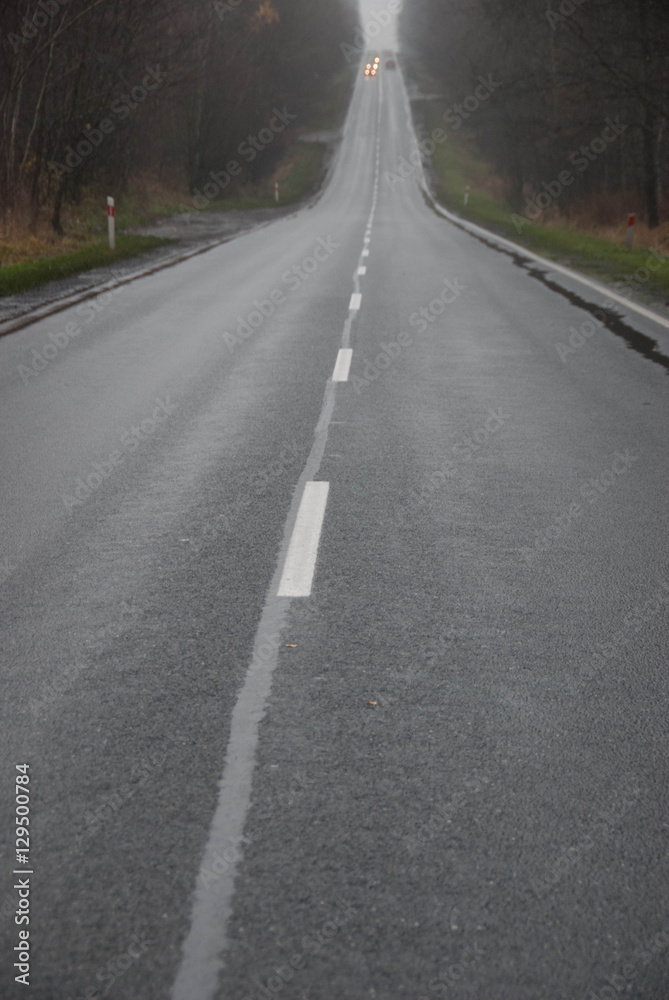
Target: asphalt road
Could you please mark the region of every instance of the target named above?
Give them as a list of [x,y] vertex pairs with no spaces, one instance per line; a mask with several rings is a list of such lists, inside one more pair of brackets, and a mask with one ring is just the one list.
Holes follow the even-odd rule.
[[[390,1000],[439,996],[485,1000],[597,1000],[620,995],[666,1000],[669,993],[667,746],[667,323],[608,300],[605,293],[453,225],[425,204],[418,169],[393,177],[415,149],[400,72],[359,80],[332,178],[316,206],[0,340],[2,682],[2,998],[155,1000]],[[29,763],[30,867],[16,861],[14,767]],[[13,950],[29,927],[30,987],[14,982]],[[29,882],[29,924],[17,925],[18,882]]]

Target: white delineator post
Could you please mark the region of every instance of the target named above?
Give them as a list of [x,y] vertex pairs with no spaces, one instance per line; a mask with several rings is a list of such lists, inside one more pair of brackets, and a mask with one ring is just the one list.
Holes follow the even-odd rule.
[[464,198],[464,205],[467,206],[470,190],[470,188],[468,184],[465,189]]
[[279,186],[278,182],[275,182],[275,201],[278,202],[279,200]]
[[113,197],[107,196],[107,203],[108,230],[109,246],[111,250],[115,249],[115,203]]
[[628,218],[628,222],[625,245],[627,249],[631,249],[633,244],[634,228],[636,216],[635,214],[630,214]]

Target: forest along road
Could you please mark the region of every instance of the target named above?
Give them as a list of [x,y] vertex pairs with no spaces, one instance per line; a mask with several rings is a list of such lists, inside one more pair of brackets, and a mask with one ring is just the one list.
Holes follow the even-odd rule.
[[[316,206],[181,264],[119,288],[93,316],[74,308],[0,340],[3,675],[2,742],[3,848],[2,997],[24,996],[9,959],[19,942],[17,881],[30,871],[30,995],[35,1000],[112,996],[146,1000],[241,1000],[276,997],[322,1000],[450,996],[480,1000],[603,997],[632,983],[638,997],[669,996],[666,834],[668,545],[666,527],[668,329],[629,307],[605,311],[604,293],[488,244],[439,216],[425,203],[411,159],[414,143],[400,71],[358,81],[333,176]],[[14,767],[29,763],[30,858],[16,856]]]

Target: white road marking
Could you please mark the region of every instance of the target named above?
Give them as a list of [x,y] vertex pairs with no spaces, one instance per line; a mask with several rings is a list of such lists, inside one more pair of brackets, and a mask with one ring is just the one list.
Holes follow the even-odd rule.
[[[212,1000],[221,992],[220,978],[229,944],[228,925],[231,918],[238,866],[244,854],[244,830],[251,803],[252,784],[259,738],[259,726],[266,710],[290,606],[279,594],[289,558],[277,559],[256,634],[251,661],[231,716],[230,733],[215,811],[195,887],[190,926],[182,947],[181,960],[170,995],[171,1000]],[[338,388],[333,380],[328,380],[311,450],[301,474],[284,529],[280,552],[287,554],[294,541],[307,491],[322,499],[321,524],[330,484],[316,480],[324,456]],[[342,332],[343,350],[348,349],[354,313],[348,312]],[[235,856],[228,861],[230,848]]]
[[278,597],[291,597],[310,596],[329,489],[329,482],[311,481],[306,483],[297,516],[277,594]]
[[357,273],[359,276],[363,276],[366,274],[366,270],[367,270],[366,266],[360,266],[358,269]]
[[343,348],[339,350],[332,378],[333,381],[337,381],[346,382],[348,379],[352,356],[352,348]]
[[362,257],[368,257],[370,253],[369,249],[363,249],[362,253]]
[[361,308],[362,294],[360,293],[352,293],[349,306],[349,311],[356,311]]
[[546,267],[549,272],[556,272],[576,281],[601,295],[606,299],[615,301],[625,308],[638,314],[664,327],[669,329],[669,320],[661,315],[634,302],[616,292],[610,287],[588,278],[565,266],[561,265],[530,250],[526,247],[484,228],[463,220],[447,211],[434,198],[427,187],[423,188],[439,214],[456,223],[462,228],[486,237],[487,239],[500,245],[508,247]]
[[412,137],[412,144],[418,156],[420,174],[419,185],[437,213],[454,223],[462,229],[483,236],[490,241],[509,248],[529,258],[546,267],[549,272],[556,272],[578,282],[584,286],[601,295],[607,300],[617,302],[626,309],[636,313],[669,330],[669,319],[621,295],[608,286],[588,278],[566,266],[561,265],[530,250],[525,246],[503,237],[490,230],[470,222],[450,212],[437,201],[431,191],[425,175],[414,129],[407,88],[403,86],[403,94],[409,132]]
[[364,237],[363,243],[368,244],[371,242],[371,237],[366,237],[368,236]]

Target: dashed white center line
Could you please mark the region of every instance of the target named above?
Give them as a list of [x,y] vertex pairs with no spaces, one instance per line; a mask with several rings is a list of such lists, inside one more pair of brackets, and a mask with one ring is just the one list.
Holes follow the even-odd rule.
[[339,350],[332,378],[333,381],[346,382],[348,379],[352,356],[352,349],[348,348],[343,348]]
[[[228,926],[231,920],[237,869],[244,852],[237,845],[245,841],[244,830],[252,798],[252,783],[259,741],[259,728],[271,691],[273,673],[279,663],[279,653],[290,606],[283,598],[311,596],[330,483],[316,480],[326,448],[330,423],[346,424],[346,421],[332,421],[338,390],[334,382],[347,381],[352,360],[352,348],[344,347],[339,351],[332,379],[327,382],[320,418],[314,432],[314,441],[299,480],[304,486],[301,498],[298,487],[291,502],[290,514],[284,526],[281,547],[286,559],[277,558],[256,635],[251,661],[232,713],[228,746],[215,811],[197,878],[189,930],[182,947],[181,959],[170,995],[171,1000],[211,1000],[220,993],[224,956],[229,947]],[[348,345],[355,318],[351,313],[361,309],[362,293],[353,293],[342,334],[342,342]],[[378,154],[373,196],[365,243],[369,243],[379,189]],[[221,872],[216,866],[231,846],[237,855]],[[380,88],[376,128],[379,135],[383,92]],[[211,887],[212,871],[216,872],[216,885]],[[367,258],[371,252],[365,247],[361,257]]]
[[367,270],[366,266],[360,266],[358,269],[357,273],[359,276],[363,276],[366,274],[366,270]]
[[320,481],[308,481],[305,486],[288,550],[277,594],[280,597],[291,597],[310,596],[329,489],[329,483]]

